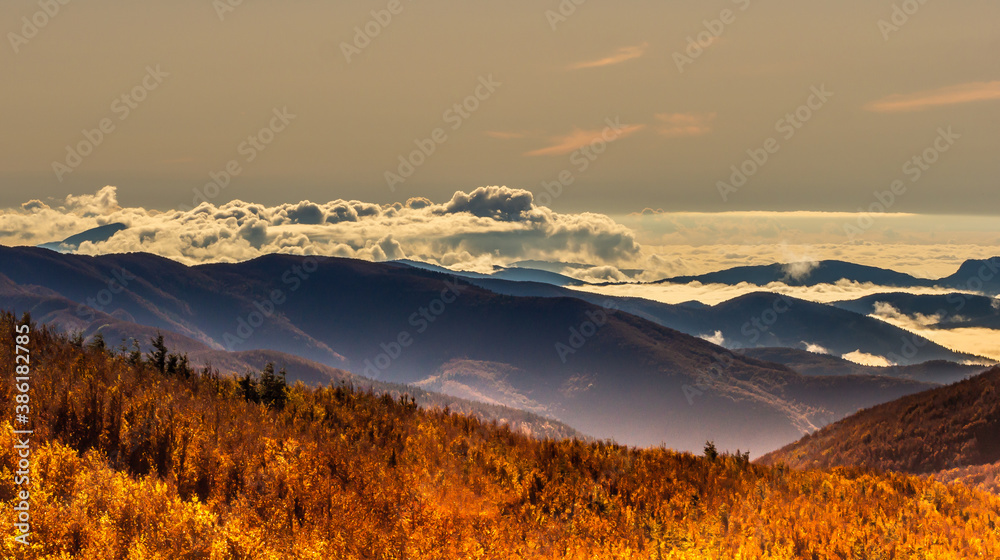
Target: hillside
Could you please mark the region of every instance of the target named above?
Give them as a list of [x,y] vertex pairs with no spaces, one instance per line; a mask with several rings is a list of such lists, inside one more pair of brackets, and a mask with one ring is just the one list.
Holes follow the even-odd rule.
[[497,293],[525,297],[574,297],[597,304],[611,301],[622,310],[664,326],[695,336],[721,335],[725,346],[731,348],[777,347],[805,349],[807,343],[823,347],[839,356],[856,351],[883,357],[901,365],[914,365],[933,360],[956,362],[981,359],[973,355],[955,351],[906,330],[852,310],[769,292],[750,293],[711,306],[698,303],[669,304],[636,297],[617,297],[532,282],[505,282],[493,279],[471,279],[471,283]]
[[1000,368],[993,369],[955,384],[912,395],[859,412],[760,459],[765,464],[785,464],[793,468],[825,468],[850,465],[921,474],[930,474],[953,469],[965,469],[950,476],[954,477],[970,474],[969,467],[982,466],[986,468],[1000,461]]
[[792,286],[811,286],[821,284],[834,284],[841,280],[893,287],[922,287],[937,286],[986,293],[992,295],[1000,294],[1000,256],[986,259],[972,259],[964,261],[953,274],[936,280],[921,278],[891,270],[836,260],[826,260],[815,262],[781,263],[735,267],[699,275],[678,276],[657,281],[657,283],[688,283],[697,281],[706,284],[718,283],[732,285],[744,282],[761,286],[777,281]]
[[[107,323],[101,312],[119,320],[181,334],[216,350],[283,352],[383,382],[414,384],[457,397],[528,410],[558,420],[590,436],[635,445],[660,445],[694,452],[711,438],[724,450],[749,449],[756,455],[779,447],[859,409],[925,389],[927,384],[887,378],[802,376],[784,366],[745,358],[705,341],[613,307],[569,297],[518,297],[494,293],[456,278],[399,264],[275,254],[240,263],[187,266],[148,254],[63,255],[40,249],[0,247],[0,273],[8,278],[34,316],[80,322],[80,313],[63,300],[90,306],[124,270],[128,277],[109,301],[97,301],[93,319],[78,328],[90,333]],[[879,323],[851,312],[829,308],[832,312]]]
[[779,282],[795,286],[808,286],[820,284],[832,284],[842,280],[886,286],[904,287],[933,285],[933,281],[916,278],[908,274],[896,272],[891,270],[836,260],[825,260],[814,263],[778,263],[767,265],[742,266],[704,274],[673,277],[658,281],[658,283],[687,283],[696,281],[705,284],[716,283],[734,285],[744,282],[764,287],[771,282]]
[[[406,398],[381,397],[342,386],[324,388],[292,387],[267,405],[256,402],[234,380],[208,375],[177,377],[93,348],[80,348],[47,330],[33,330],[28,344],[32,357],[31,547],[14,547],[10,538],[0,541],[0,556],[14,560],[45,558],[377,559],[404,558],[669,558],[693,560],[707,558],[911,558],[913,550],[925,550],[938,559],[995,558],[1000,554],[1000,498],[956,485],[949,486],[911,476],[854,469],[802,472],[753,464],[741,455],[718,455],[707,445],[703,458],[662,449],[641,450],[603,442],[534,439],[452,412],[423,410]],[[0,323],[0,400],[12,402],[14,317],[2,313]],[[0,522],[11,528],[16,487],[11,475],[0,476]],[[5,418],[0,425],[0,461],[9,466],[15,458],[11,422]]]

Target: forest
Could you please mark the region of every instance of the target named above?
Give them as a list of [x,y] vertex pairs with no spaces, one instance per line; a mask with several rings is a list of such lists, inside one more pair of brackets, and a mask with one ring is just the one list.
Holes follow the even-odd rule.
[[[149,355],[96,338],[71,337],[5,311],[0,317],[0,402],[12,404],[0,417],[0,520],[8,532],[0,545],[0,557],[14,559],[264,559],[281,558],[408,559],[565,558],[874,560],[1000,558],[1000,497],[959,484],[945,484],[919,476],[852,467],[804,470],[751,463],[744,452],[721,453],[709,442],[700,456],[659,448],[636,449],[606,441],[539,439],[447,409],[423,409],[407,396],[382,395],[341,384],[321,387],[287,383],[281,371],[221,372],[209,366],[197,368],[159,343]],[[17,387],[15,363],[18,329],[30,332],[31,480],[18,485],[14,409]],[[20,491],[30,490],[31,528],[27,546],[12,540]]]

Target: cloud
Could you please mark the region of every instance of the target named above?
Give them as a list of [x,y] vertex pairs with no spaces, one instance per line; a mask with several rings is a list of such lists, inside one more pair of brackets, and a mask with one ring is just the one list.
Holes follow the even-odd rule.
[[607,127],[603,129],[587,130],[576,128],[566,135],[550,137],[551,145],[547,147],[527,152],[523,155],[530,156],[557,155],[565,155],[598,141],[605,142],[624,138],[646,127],[641,124],[625,125],[616,130]]
[[[930,315],[925,315],[920,313],[916,313],[912,316],[904,314],[888,302],[875,302],[873,306],[873,312],[870,316],[896,325],[909,330],[927,327],[939,324],[945,319],[945,314],[941,313]],[[959,319],[958,317],[951,317],[952,320]]]
[[659,124],[657,130],[660,135],[670,138],[700,136],[707,134],[712,131],[712,124],[717,114],[713,113],[664,113],[656,114],[655,117]]
[[630,277],[614,266],[598,266],[594,267],[581,268],[573,267],[566,267],[560,273],[587,282],[594,282],[598,283],[607,282],[626,282],[631,281]]
[[831,352],[826,348],[818,344],[809,343],[805,341],[802,341],[802,344],[804,344],[808,352],[820,354],[831,354]]
[[294,207],[286,211],[287,216],[292,223],[307,224],[319,224],[324,222],[326,217],[319,205],[304,200]]
[[812,271],[816,269],[819,265],[819,262],[811,261],[801,261],[799,262],[787,263],[782,266],[782,268],[786,275],[786,277],[797,281],[801,281],[809,277]]
[[980,101],[1000,99],[1000,80],[989,82],[971,82],[932,90],[928,90],[907,94],[894,94],[864,105],[866,110],[876,112],[900,112],[921,111],[929,108]]
[[693,282],[682,284],[666,283],[656,284],[624,284],[601,286],[580,286],[572,288],[610,296],[637,297],[669,304],[677,304],[692,301],[713,305],[747,294],[761,292],[773,292],[805,300],[823,303],[830,303],[836,301],[857,299],[865,296],[889,292],[943,295],[956,292],[950,288],[898,288],[843,280],[833,284],[820,284],[812,286],[791,286],[781,282],[776,282],[761,286],[745,283],[733,285],[721,284],[703,284],[699,282]]
[[472,193],[456,192],[453,197],[439,212],[446,213],[468,212],[475,216],[491,218],[502,221],[512,221],[520,219],[531,210],[533,203],[533,197],[530,191],[493,186],[476,188]]
[[592,274],[620,275],[611,263],[634,261],[642,251],[631,230],[600,214],[562,214],[534,204],[531,192],[496,185],[453,194],[450,200],[439,204],[425,198],[411,198],[404,203],[376,204],[360,201],[336,200],[323,203],[307,201],[269,206],[236,200],[218,206],[205,202],[193,209],[162,212],[140,208],[121,208],[117,203],[115,187],[105,187],[93,195],[74,196],[50,205],[35,200],[0,212],[0,242],[9,245],[52,242],[106,223],[120,222],[130,227],[104,242],[82,244],[77,252],[84,254],[150,252],[188,264],[241,261],[272,253],[339,256],[377,261],[412,258],[459,269],[485,271],[519,260],[529,259],[593,263]]
[[622,47],[618,49],[611,55],[595,60],[580,62],[569,66],[567,69],[574,70],[601,67],[613,65],[617,64],[643,56],[648,47],[648,43],[643,43],[639,45]]
[[33,212],[41,210],[49,209],[48,205],[41,201],[36,199],[34,199],[24,203],[20,205],[22,209],[28,212]]
[[81,196],[68,195],[64,200],[61,209],[79,214],[85,217],[103,215],[118,209],[119,208],[116,195],[116,188],[112,186],[105,186],[93,195],[79,195]]
[[719,346],[724,346],[725,340],[722,332],[718,330],[711,335],[705,334],[699,335],[699,338],[703,339]]
[[895,365],[895,364],[884,357],[866,353],[856,350],[856,351],[844,354],[840,357],[846,360],[863,365],[881,367],[889,367]]

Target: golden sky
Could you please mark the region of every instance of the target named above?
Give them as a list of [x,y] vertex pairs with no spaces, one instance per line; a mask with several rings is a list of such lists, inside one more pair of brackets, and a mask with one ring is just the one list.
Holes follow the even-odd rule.
[[360,200],[383,204],[420,196],[439,202],[481,186],[501,185],[533,192],[536,201],[562,212],[625,214],[647,208],[707,212],[762,210],[856,211],[877,201],[873,194],[903,180],[907,190],[893,199],[892,212],[963,214],[993,212],[1000,174],[996,155],[1000,105],[1000,3],[990,0],[792,2],[755,0],[584,2],[569,12],[570,0],[480,2],[431,0],[351,1],[287,0],[128,2],[71,2],[50,16],[35,2],[0,3],[0,23],[8,43],[0,52],[0,209],[32,199],[61,199],[115,185],[122,205],[165,210],[187,204],[210,180],[222,184],[212,203],[241,199],[272,205],[302,201]]

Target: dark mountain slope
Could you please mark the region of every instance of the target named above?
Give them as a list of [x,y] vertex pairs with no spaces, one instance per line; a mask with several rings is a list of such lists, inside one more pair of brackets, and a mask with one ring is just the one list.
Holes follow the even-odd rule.
[[955,384],[912,395],[859,412],[762,458],[761,462],[769,464],[784,463],[795,468],[826,468],[836,466],[859,465],[881,469],[923,474],[961,467],[992,464],[1000,461],[1000,368],[993,369]]
[[966,260],[954,274],[935,280],[919,278],[890,270],[835,260],[826,260],[815,263],[778,263],[767,265],[741,266],[705,274],[681,276],[661,280],[656,283],[686,283],[697,281],[706,284],[717,283],[733,285],[745,282],[760,286],[775,282],[780,282],[794,286],[808,286],[837,282],[841,280],[895,287],[919,287],[938,286],[996,295],[1000,294],[1000,257],[992,257],[984,260],[974,259]]
[[818,284],[833,283],[843,280],[887,286],[895,286],[904,287],[933,285],[932,281],[917,278],[910,275],[876,267],[866,266],[838,260],[824,260],[817,263],[797,263],[745,266],[699,275],[674,277],[658,281],[657,283],[687,283],[696,281],[706,284],[718,283],[725,284],[738,284],[742,282],[763,286],[773,282],[780,282],[794,286],[809,286]]
[[820,345],[838,356],[859,350],[865,353],[885,357],[898,364],[911,365],[933,360],[960,362],[978,357],[954,351],[888,323],[848,310],[778,294],[763,292],[750,293],[712,306],[697,304],[666,304],[640,298],[613,297],[582,291],[566,289],[539,283],[511,283],[489,279],[477,279],[469,281],[497,293],[537,297],[575,297],[600,305],[612,303],[622,310],[668,327],[696,336],[713,336],[718,330],[724,338],[724,345],[731,348],[777,347],[804,349],[807,343]]
[[71,236],[61,241],[52,242],[39,245],[39,247],[56,251],[75,250],[84,242],[88,242],[96,243],[106,241],[119,231],[127,229],[126,225],[119,223],[113,223],[96,227],[80,233]]
[[[113,274],[124,269],[133,277],[104,309],[114,316],[131,317],[138,323],[166,329],[179,324],[212,349],[280,351],[398,384],[424,382],[429,389],[448,390],[431,380],[445,373],[463,383],[462,397],[472,389],[496,403],[513,406],[529,401],[536,411],[553,416],[591,435],[644,446],[664,443],[677,449],[698,449],[711,438],[723,449],[748,448],[756,452],[773,449],[859,408],[923,389],[924,384],[884,378],[804,377],[787,368],[734,355],[710,343],[622,311],[613,311],[573,298],[531,298],[500,295],[432,271],[345,259],[271,255],[241,263],[189,267],[147,255],[74,256],[35,249],[0,249],[0,271],[22,286],[39,286],[78,302],[104,290]],[[454,363],[463,363],[463,372],[455,372]],[[485,374],[502,370],[502,378]]]

